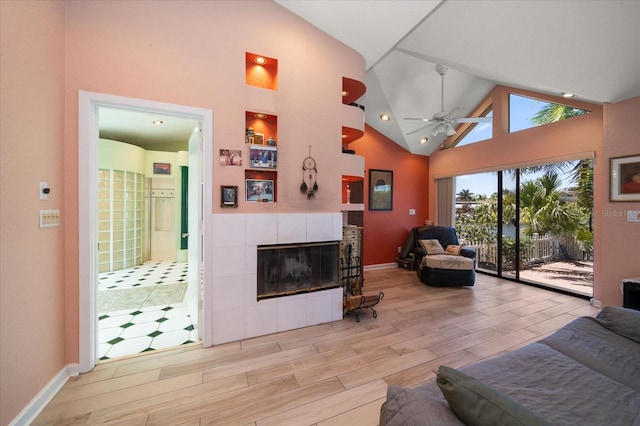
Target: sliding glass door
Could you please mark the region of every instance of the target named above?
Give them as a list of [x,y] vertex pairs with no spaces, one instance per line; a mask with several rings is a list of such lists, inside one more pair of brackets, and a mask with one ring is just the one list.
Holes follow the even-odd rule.
[[460,176],[455,179],[456,230],[463,243],[477,251],[477,271],[526,283],[555,289],[582,296],[591,297],[593,288],[592,219],[592,160],[587,159],[519,169],[503,170],[494,172]]

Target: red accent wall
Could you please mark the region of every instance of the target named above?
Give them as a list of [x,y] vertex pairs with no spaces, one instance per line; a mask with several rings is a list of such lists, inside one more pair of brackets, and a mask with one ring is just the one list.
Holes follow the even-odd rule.
[[[365,157],[364,199],[365,203],[364,220],[364,239],[363,256],[364,265],[374,265],[395,262],[398,251],[398,246],[402,246],[411,228],[424,224],[428,214],[428,193],[429,157],[412,154],[368,125],[365,125],[365,133],[363,137],[349,144],[349,148],[355,150],[357,155]],[[393,211],[368,211],[369,183],[369,169],[393,170]],[[415,209],[416,215],[409,215],[409,209]]]

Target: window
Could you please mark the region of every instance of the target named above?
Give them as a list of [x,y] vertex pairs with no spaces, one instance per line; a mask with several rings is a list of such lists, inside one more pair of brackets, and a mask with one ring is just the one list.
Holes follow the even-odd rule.
[[512,133],[523,130],[589,113],[590,111],[559,104],[552,103],[537,99],[513,94],[509,94],[509,132]]

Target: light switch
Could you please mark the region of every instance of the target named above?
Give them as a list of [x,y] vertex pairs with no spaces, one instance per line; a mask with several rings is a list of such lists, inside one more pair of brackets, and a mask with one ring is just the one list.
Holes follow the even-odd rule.
[[60,225],[60,210],[40,210],[40,215],[39,220],[40,228],[52,227],[56,227]]
[[415,209],[409,209],[409,215],[413,215],[412,216],[416,214],[416,213]]

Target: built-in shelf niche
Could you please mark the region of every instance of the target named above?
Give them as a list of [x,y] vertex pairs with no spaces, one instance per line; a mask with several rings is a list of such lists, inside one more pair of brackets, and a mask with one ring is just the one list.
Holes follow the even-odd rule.
[[[257,170],[247,169],[245,172],[245,178],[244,193],[239,195],[244,200],[248,202],[277,202],[277,172],[269,170]],[[264,194],[262,195],[258,194],[257,192]]]
[[246,111],[245,118],[245,137],[246,139],[248,129],[252,129],[255,135],[253,141],[245,140],[246,143],[257,145],[269,145],[269,138],[273,138],[273,145],[277,146],[278,136],[277,132],[278,128],[278,121],[276,115],[252,111]]
[[[354,115],[355,110],[345,110],[345,117],[353,115],[355,127],[348,125],[342,126],[342,145],[343,149],[348,149],[348,145],[352,142],[361,138],[364,134],[364,106],[357,104],[356,102],[366,91],[366,86],[360,81],[352,79],[347,77],[343,77],[342,82],[342,103],[349,108],[357,108],[359,113]],[[352,121],[348,120],[344,123],[348,124]],[[362,119],[357,120],[358,116]]]
[[246,84],[252,86],[258,87],[271,90],[277,90],[278,63],[277,59],[253,53],[246,52]]

